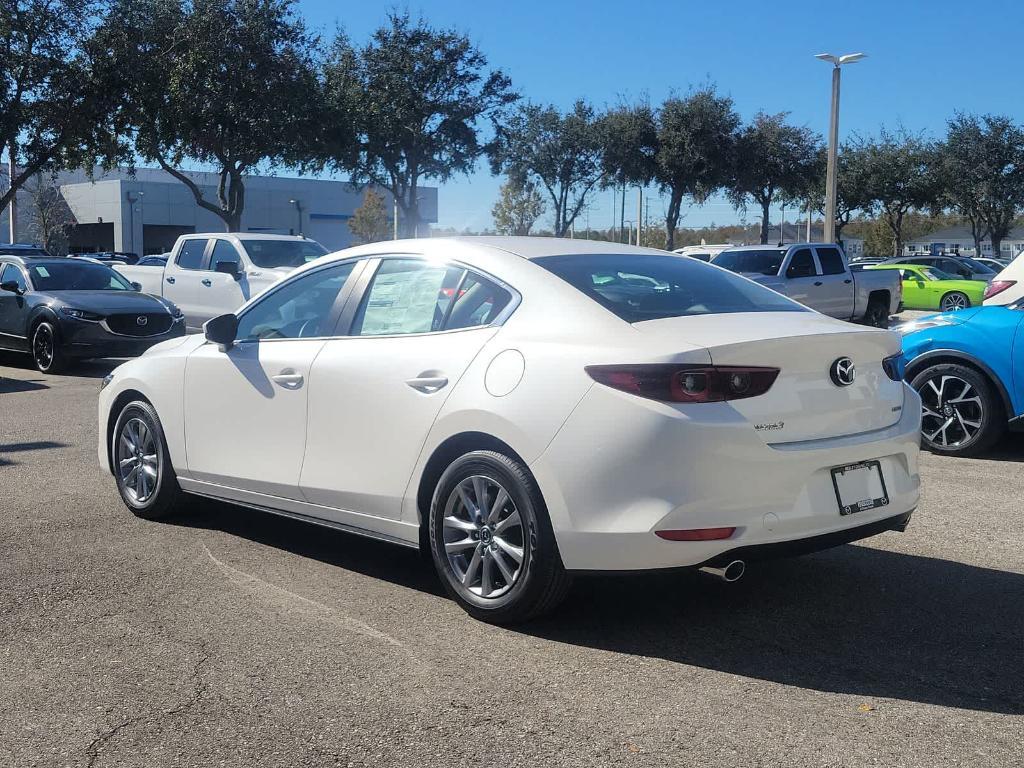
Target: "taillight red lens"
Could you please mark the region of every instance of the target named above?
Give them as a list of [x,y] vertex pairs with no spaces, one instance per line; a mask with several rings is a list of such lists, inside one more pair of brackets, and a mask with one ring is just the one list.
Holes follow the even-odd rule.
[[664,364],[635,364],[587,366],[585,371],[599,383],[646,398],[669,402],[702,403],[741,399],[762,395],[770,389],[780,372],[779,368],[731,366],[707,366]]
[[1017,281],[1007,280],[993,280],[988,286],[984,294],[985,299],[991,298],[1015,285]]
[[735,527],[720,527],[718,528],[663,530],[655,531],[655,534],[660,538],[672,541],[704,541],[728,539],[733,535],[736,529]]

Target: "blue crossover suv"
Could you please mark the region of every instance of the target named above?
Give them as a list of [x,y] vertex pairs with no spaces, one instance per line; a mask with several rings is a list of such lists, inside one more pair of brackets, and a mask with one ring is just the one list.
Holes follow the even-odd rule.
[[922,397],[922,439],[924,446],[936,453],[965,456],[976,455],[990,448],[1007,429],[1024,431],[1024,305],[1023,301],[1005,306],[985,306],[930,316],[902,325],[905,378]]

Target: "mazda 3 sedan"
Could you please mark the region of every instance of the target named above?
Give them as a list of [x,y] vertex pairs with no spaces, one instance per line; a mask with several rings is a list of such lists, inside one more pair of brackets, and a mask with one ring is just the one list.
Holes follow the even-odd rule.
[[45,373],[58,373],[75,360],[102,357],[131,357],[164,340],[185,335],[184,317],[177,307],[162,298],[140,293],[135,286],[104,264],[79,258],[9,256],[0,256],[0,349],[30,354],[38,370]]
[[906,526],[919,498],[920,397],[901,380],[899,335],[828,318],[728,270],[665,252],[590,241],[537,238],[455,238],[378,243],[334,253],[297,270],[235,312],[206,322],[204,334],[167,341],[113,371],[99,395],[98,454],[128,508],[142,518],[163,518],[189,505],[190,495],[211,497],[428,551],[447,591],[472,615],[491,622],[519,622],[552,609],[565,594],[573,572],[702,567],[729,581],[739,577],[749,561],[815,550]]

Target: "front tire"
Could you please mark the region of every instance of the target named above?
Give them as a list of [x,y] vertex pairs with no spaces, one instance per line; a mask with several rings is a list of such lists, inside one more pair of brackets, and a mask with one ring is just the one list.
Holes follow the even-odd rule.
[[989,378],[972,368],[957,364],[937,364],[923,369],[912,378],[911,385],[920,394],[922,401],[922,444],[929,450],[938,454],[958,456],[975,456],[985,452],[999,440],[1006,428],[1006,417],[1001,399]]
[[184,494],[177,482],[169,457],[160,420],[150,404],[141,400],[132,402],[125,406],[119,415],[112,434],[111,448],[112,466],[119,494],[127,507],[138,517],[150,520],[160,520],[170,518],[179,510]]
[[61,372],[67,368],[67,360],[61,349],[57,330],[53,324],[48,321],[43,321],[36,326],[32,334],[31,349],[34,364],[41,373],[56,374]]
[[940,302],[940,309],[944,312],[949,312],[962,310],[971,307],[971,302],[967,295],[958,291],[954,291],[944,295]]
[[435,491],[429,517],[429,538],[434,565],[448,594],[473,617],[490,623],[507,624],[529,620],[551,611],[566,596],[571,580],[563,567],[545,505],[535,481],[525,466],[510,457],[491,451],[473,451],[455,460],[442,475]]

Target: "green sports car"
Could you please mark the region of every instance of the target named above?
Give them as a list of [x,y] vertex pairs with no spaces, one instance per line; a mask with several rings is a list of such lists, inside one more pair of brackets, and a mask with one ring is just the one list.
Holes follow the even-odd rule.
[[869,266],[867,269],[892,269],[899,270],[901,276],[903,295],[903,304],[906,309],[923,310],[955,311],[982,304],[987,285],[985,281],[959,279],[934,267],[903,263],[883,264]]

